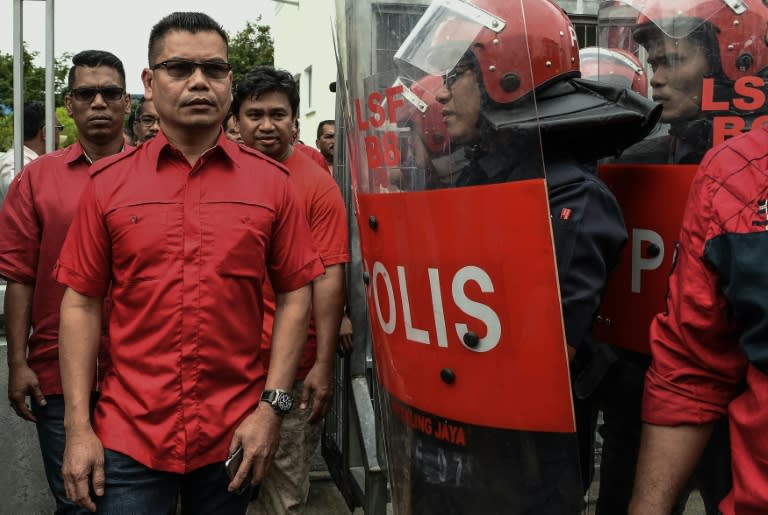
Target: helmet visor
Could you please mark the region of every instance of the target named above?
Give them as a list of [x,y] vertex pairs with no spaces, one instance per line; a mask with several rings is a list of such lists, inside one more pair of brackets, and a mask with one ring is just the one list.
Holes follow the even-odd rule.
[[488,12],[461,0],[437,0],[431,4],[394,56],[395,61],[406,75],[414,74],[413,67],[423,74],[442,75],[453,69],[470,48],[480,31],[485,28],[498,32],[506,25],[505,21]]
[[618,4],[613,10],[621,13],[621,7],[630,7],[639,13],[636,23],[635,38],[639,39],[643,37],[643,29],[652,25],[666,36],[676,39],[684,38],[690,35],[704,23],[709,21],[722,10],[728,9],[735,15],[741,14],[746,11],[747,7],[743,0],[622,0],[613,4]]

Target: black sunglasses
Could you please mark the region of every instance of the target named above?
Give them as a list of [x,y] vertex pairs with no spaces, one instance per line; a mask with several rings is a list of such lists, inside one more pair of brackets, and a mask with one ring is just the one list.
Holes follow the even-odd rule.
[[84,87],[72,89],[70,92],[70,96],[75,100],[79,102],[89,103],[93,101],[97,94],[100,94],[104,101],[109,102],[116,102],[122,99],[124,95],[124,89],[115,86],[114,86],[100,88],[92,87]]
[[443,75],[443,81],[445,86],[450,89],[460,77],[464,75],[468,70],[474,69],[472,65],[457,64],[454,69],[447,73]]
[[209,61],[201,62],[185,59],[172,59],[157,63],[150,68],[153,70],[163,67],[171,78],[178,79],[185,79],[189,77],[194,73],[195,69],[199,67],[205,76],[212,79],[225,79],[231,69],[230,63],[223,61]]

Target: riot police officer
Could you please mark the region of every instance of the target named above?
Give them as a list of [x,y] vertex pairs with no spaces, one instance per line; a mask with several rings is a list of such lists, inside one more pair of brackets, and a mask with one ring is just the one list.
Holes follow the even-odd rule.
[[[518,2],[475,0],[461,3],[461,8],[472,12],[462,16],[450,11],[449,2],[437,9],[433,2],[428,32],[411,38],[395,55],[410,67],[443,76],[443,85],[434,92],[451,145],[464,150],[467,162],[458,172],[456,187],[483,186],[546,177],[565,332],[576,394],[576,425],[579,432],[582,482],[587,488],[591,479],[592,422],[595,408],[588,389],[578,385],[592,365],[591,328],[608,276],[616,265],[626,237],[622,214],[612,194],[594,174],[593,160],[625,148],[650,132],[660,111],[640,95],[628,95],[621,89],[580,80],[578,46],[570,21],[562,9],[547,0],[525,0]],[[563,456],[547,450],[557,448],[540,435],[528,435],[525,443],[517,446],[497,445],[497,455],[500,463],[524,462],[525,448],[545,464],[542,474],[551,474],[551,485],[528,488],[526,495],[540,501],[556,487],[556,478],[564,473]],[[437,493],[440,483],[422,470],[412,475]],[[577,508],[566,503],[536,513],[565,513]],[[537,50],[532,61],[526,53],[509,50],[523,46]],[[469,19],[488,22],[477,27]],[[523,27],[512,20],[526,19]],[[584,135],[588,127],[592,131],[588,140]],[[505,238],[515,238],[516,234],[501,234]],[[439,494],[431,502],[440,502]]]

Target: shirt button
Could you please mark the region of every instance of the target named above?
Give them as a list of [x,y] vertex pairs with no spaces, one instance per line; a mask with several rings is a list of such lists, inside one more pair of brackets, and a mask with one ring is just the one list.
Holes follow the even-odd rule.
[[134,215],[132,215],[131,218],[131,223],[136,224],[138,223],[138,216]]

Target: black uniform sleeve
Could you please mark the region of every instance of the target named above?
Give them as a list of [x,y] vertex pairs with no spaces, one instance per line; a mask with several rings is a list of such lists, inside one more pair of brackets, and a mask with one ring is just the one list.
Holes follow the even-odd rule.
[[623,246],[626,242],[627,235],[621,211],[613,195],[599,179],[584,170],[579,179],[560,182],[549,181],[552,171],[548,171],[549,199],[566,337],[567,344],[578,349],[589,334],[609,276],[618,263]]

